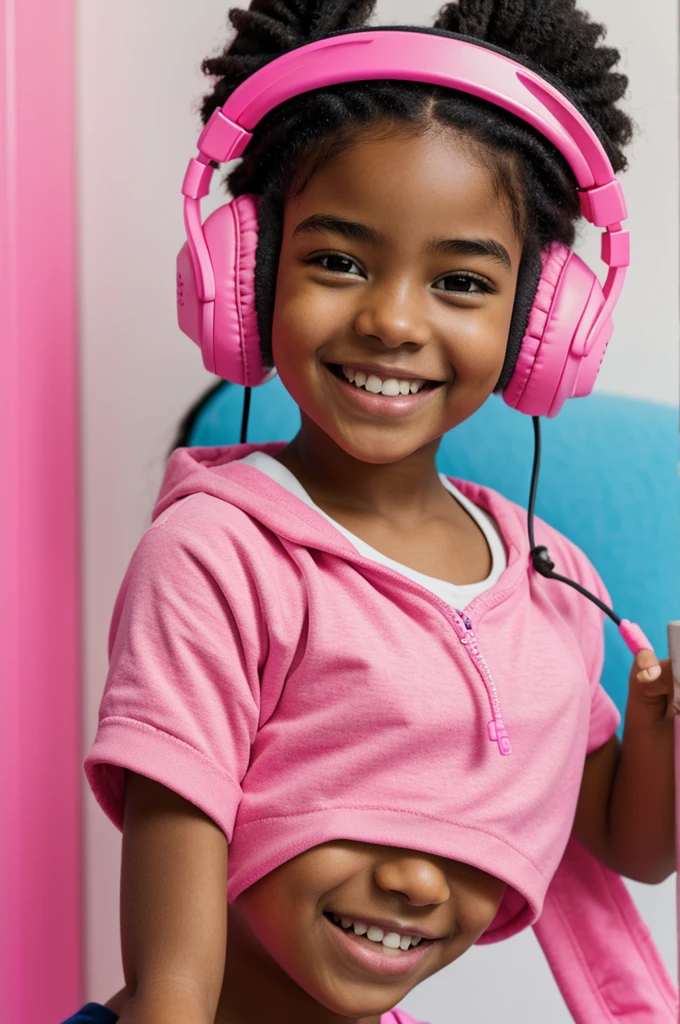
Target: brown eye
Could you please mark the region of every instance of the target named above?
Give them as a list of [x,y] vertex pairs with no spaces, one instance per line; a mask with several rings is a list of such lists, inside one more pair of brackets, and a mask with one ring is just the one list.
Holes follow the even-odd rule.
[[[328,253],[318,256],[312,257],[304,262],[318,265],[332,273],[350,273],[349,267],[357,267],[356,263],[348,257],[338,253]],[[324,261],[328,261],[328,265],[324,265]]]
[[481,294],[488,293],[492,290],[483,278],[468,274],[455,274],[453,275],[448,275],[437,283],[443,283],[450,282],[441,290],[458,293],[469,294]]

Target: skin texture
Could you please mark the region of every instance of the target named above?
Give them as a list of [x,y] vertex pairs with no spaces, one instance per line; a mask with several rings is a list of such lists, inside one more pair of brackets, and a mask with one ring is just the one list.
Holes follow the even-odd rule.
[[[448,129],[414,137],[399,131],[345,150],[314,177],[300,196],[286,202],[271,343],[279,375],[301,410],[301,431],[277,457],[297,477],[321,509],[382,553],[425,574],[460,584],[483,580],[490,571],[490,554],[482,531],[440,482],[434,458],[442,435],[474,413],[490,397],[503,365],[522,244],[514,231],[510,208],[477,154]],[[422,853],[340,840],[306,851],[251,886],[230,906],[225,965],[226,841],[214,824],[160,785],[133,781],[133,800],[126,807],[121,903],[126,987],[107,1002],[125,1024],[212,1024],[260,1024],[264,1020],[314,1024],[373,1024],[419,982],[461,955],[493,920],[505,883],[469,866]],[[666,697],[645,704],[636,674],[632,676],[631,754],[622,760],[616,738],[587,758],[574,832],[602,861],[630,876],[660,881],[670,862],[669,829],[654,826],[672,805],[672,733],[662,721]],[[324,911],[397,919],[440,935],[418,969],[398,980],[370,976],[345,961]],[[397,418],[356,407],[324,364],[386,364],[441,383],[421,407]],[[490,239],[508,253],[508,265],[490,254],[426,254],[427,243],[440,239]],[[320,214],[358,222],[381,234],[381,241],[349,238],[335,230],[295,231],[306,218]],[[636,661],[635,673],[657,662],[651,651]],[[201,859],[192,855],[193,843],[201,843]],[[656,786],[656,803],[646,796]]]
[[[215,1021],[221,1024],[242,1024],[273,1020],[322,1024],[346,1024],[360,1020],[364,1024],[379,1024],[379,1014],[397,1004],[415,985],[459,957],[479,936],[496,914],[505,886],[498,879],[475,868],[440,857],[391,847],[340,840],[322,844],[288,861],[249,888],[231,905],[229,915],[230,943],[223,993],[224,999]],[[403,924],[406,935],[410,925],[438,936],[429,946],[426,958],[402,978],[394,979],[357,967],[343,956],[337,944],[338,929],[323,916],[326,910],[342,916],[384,918]]]
[[[522,247],[513,227],[509,203],[498,195],[493,179],[468,146],[448,131],[414,138],[402,134],[350,148],[323,169],[299,198],[286,204],[272,334],[273,355],[282,381],[300,407],[302,430],[276,458],[295,474],[320,508],[384,554],[427,575],[462,584],[485,579],[492,563],[482,530],[441,485],[434,460],[442,434],[473,414],[490,395],[502,369]],[[442,381],[424,408],[398,419],[367,414],[348,401],[326,363],[386,363],[430,380]],[[437,238],[494,239],[510,254],[510,268],[488,255],[423,255],[423,246]],[[296,235],[296,228],[308,217],[320,213],[338,216],[369,226],[385,237],[380,244],[345,238],[329,229]]]
[[[398,1003],[414,986],[458,958],[474,942],[494,918],[506,886],[500,880],[473,867],[433,855],[385,846],[340,840],[318,845],[281,865],[245,891],[230,905],[228,915],[229,942],[222,991],[216,1013],[212,1008],[204,1015],[197,997],[176,1020],[214,1020],[216,1024],[261,1024],[264,1020],[302,1024],[379,1024],[380,1014]],[[355,918],[387,918],[403,925],[402,934],[409,934],[409,928],[420,929],[437,937],[428,946],[426,958],[398,980],[358,967],[346,959],[337,944],[336,929],[323,915],[330,911]],[[164,1013],[151,1017],[164,994],[161,985],[150,992],[151,1002],[139,1002],[139,1016],[130,1016],[130,1020],[168,1020]],[[119,1014],[135,1012],[125,988],[105,1004]],[[171,989],[167,1005],[174,1009],[181,994],[179,986]],[[171,871],[190,871],[190,860],[180,858]],[[140,778],[139,787],[145,791],[156,785]],[[164,887],[157,880],[156,890],[163,893]],[[170,891],[164,891],[163,900],[171,899]],[[212,823],[205,819],[206,835]]]
[[[473,414],[491,394],[503,365],[522,244],[514,233],[508,203],[498,196],[491,176],[451,131],[411,138],[401,135],[352,147],[324,168],[298,199],[286,204],[272,332],[272,349],[279,376],[301,409],[302,429],[277,458],[296,474],[321,506],[419,528],[429,510],[456,504],[438,481],[434,457],[443,434]],[[381,363],[403,368],[420,377],[443,382],[422,409],[397,419],[366,413],[348,402],[324,363],[329,363]],[[510,269],[488,255],[422,255],[423,246],[433,238],[494,239],[510,253]],[[371,227],[385,236],[380,244],[344,238],[328,229],[296,235],[295,228],[309,216],[320,213],[340,216]],[[335,252],[331,261],[309,262]]]

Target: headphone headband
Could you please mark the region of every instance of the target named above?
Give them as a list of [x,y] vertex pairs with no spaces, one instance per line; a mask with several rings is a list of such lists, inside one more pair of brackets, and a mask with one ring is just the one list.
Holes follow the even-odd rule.
[[378,79],[410,80],[438,85],[474,95],[517,116],[542,134],[566,158],[579,186],[579,197],[584,218],[603,229],[601,256],[610,269],[603,287],[605,302],[592,329],[573,350],[575,356],[588,354],[610,317],[624,283],[625,270],[630,261],[629,232],[620,228],[627,214],[623,191],[600,140],[578,109],[550,83],[509,56],[454,36],[387,28],[342,33],[286,52],[252,74],[235,89],[222,108],[215,109],[198,140],[199,156],[190,160],[183,184],[185,225],[196,274],[196,290],[202,302],[215,299],[215,282],[202,227],[199,202],[208,193],[213,171],[209,161],[221,163],[241,157],[258,122],[275,107],[302,93],[340,83]]
[[[511,112],[537,129],[561,152],[569,164],[581,189],[605,186],[615,177],[611,163],[598,137],[578,109],[552,85],[525,66],[493,50],[457,38],[427,33],[376,29],[333,36],[289,51],[265,65],[242,82],[227,100],[215,121],[223,118],[247,132],[235,153],[232,142],[208,122],[198,141],[198,149],[220,162],[240,156],[253,129],[273,108],[301,93],[345,82],[381,79],[392,79],[425,82],[467,92]],[[602,227],[626,217],[624,202],[608,211],[617,215],[602,221]]]

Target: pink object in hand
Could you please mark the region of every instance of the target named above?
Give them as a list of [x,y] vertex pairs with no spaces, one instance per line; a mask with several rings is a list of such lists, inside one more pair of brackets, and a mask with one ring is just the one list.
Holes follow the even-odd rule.
[[632,654],[635,655],[641,650],[646,649],[653,650],[653,646],[644,633],[639,625],[626,619],[622,619],[619,626],[619,632]]

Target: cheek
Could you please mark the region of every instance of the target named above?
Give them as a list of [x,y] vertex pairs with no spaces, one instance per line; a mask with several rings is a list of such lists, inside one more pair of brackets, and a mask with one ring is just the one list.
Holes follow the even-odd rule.
[[468,884],[464,897],[460,901],[458,909],[458,916],[459,926],[467,941],[471,946],[494,920],[503,897],[506,886],[501,880],[489,876],[485,879],[480,879]]
[[304,935],[313,925],[317,903],[323,893],[324,878],[319,879],[313,868],[320,858],[307,858],[302,854],[278,867],[245,890],[235,902],[242,917],[266,947],[282,943],[289,945],[293,937]]
[[512,301],[504,299],[474,311],[469,310],[460,315],[450,319],[446,325],[444,337],[448,337],[450,341],[447,347],[450,361],[455,368],[457,377],[463,382],[486,384],[488,378],[499,376],[505,357],[513,308]]
[[314,351],[333,335],[334,330],[346,325],[349,309],[340,289],[316,287],[296,274],[283,270],[277,281],[272,327],[272,344],[283,355]]
[[257,883],[240,895],[234,904],[235,911],[248,931],[275,962],[282,966],[286,964],[291,951],[300,945],[294,940],[301,928],[301,922],[296,919],[296,907],[287,900],[278,898],[276,892],[270,887]]

